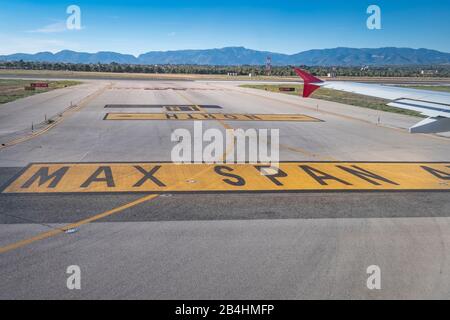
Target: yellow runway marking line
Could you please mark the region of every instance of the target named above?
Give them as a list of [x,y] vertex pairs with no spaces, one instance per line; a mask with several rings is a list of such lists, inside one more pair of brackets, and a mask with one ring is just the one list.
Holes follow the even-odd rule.
[[337,161],[339,160],[330,156],[324,156],[316,153],[310,152],[304,149],[299,147],[295,147],[283,144],[280,144],[280,148],[288,150],[292,152],[300,153],[308,157],[310,157],[314,160],[329,161]]
[[178,91],[174,90],[173,90],[176,94],[189,103],[195,107],[199,111],[202,113],[206,113],[206,110],[199,105],[194,102],[189,98],[183,94]]
[[[107,211],[100,214],[95,215],[89,218],[67,225],[62,228],[56,228],[53,230],[39,234],[36,236],[26,239],[17,242],[0,248],[0,254],[17,249],[22,247],[44,239],[52,237],[67,231],[98,220],[136,206],[145,202],[153,200],[159,197],[160,194],[150,194],[131,202]],[[202,175],[205,173],[206,167],[203,171],[200,171],[192,178],[196,179],[198,175]],[[179,186],[176,184],[171,187],[175,190]],[[226,151],[223,156],[226,157]]]
[[100,89],[81,100],[78,104],[72,107],[67,109],[52,123],[39,130],[30,133],[25,136],[15,139],[11,141],[7,142],[0,146],[0,150],[8,147],[16,145],[20,143],[25,142],[42,135],[49,131],[56,126],[62,122],[64,118],[74,113],[87,105],[87,103],[99,96],[111,87],[111,83],[110,85]]
[[[80,221],[73,224],[70,224],[62,228],[52,230],[48,232],[42,233],[34,237],[23,240],[0,248],[0,254],[28,245],[41,240],[55,236],[61,233],[74,228],[99,220],[108,216],[112,215],[145,202],[153,200],[159,197],[159,194],[151,194],[131,202],[105,212]],[[227,148],[224,152],[221,160],[226,159],[228,153],[233,145],[227,146]],[[231,127],[222,121],[219,121],[225,128],[230,129]],[[204,111],[204,109],[197,105],[193,105],[199,109],[199,111]],[[200,171],[196,174],[200,175],[204,174],[204,171]],[[179,185],[174,185],[173,188],[176,189]],[[180,94],[184,99],[190,101],[186,98]],[[196,176],[192,177],[196,180]]]
[[[235,145],[234,141],[227,145],[225,150],[219,160],[221,161],[225,161],[227,157],[228,154],[234,150]],[[179,92],[175,91],[178,95],[189,103],[193,105],[197,108],[203,113],[206,113],[205,109],[204,109],[199,105],[197,104],[187,97]],[[229,129],[229,130],[233,129],[232,127],[222,120],[216,119],[220,125],[221,124],[225,129]]]
[[286,162],[280,163],[278,172],[262,174],[269,166],[262,164],[179,164],[154,162],[156,163],[84,163],[76,164],[66,163],[32,164],[8,186],[4,189],[3,193],[124,193],[128,192],[157,193],[188,192],[231,192],[316,191],[370,191],[432,190],[450,191],[450,162],[436,163],[332,162]]
[[300,114],[236,114],[214,113],[108,113],[103,120],[167,120],[184,121],[188,120],[193,121],[213,120],[220,121],[282,121],[305,122],[321,122],[321,120]]
[[[308,151],[302,148],[298,147],[292,147],[287,145],[281,144],[280,143],[280,148],[290,150],[288,151],[294,152],[298,152],[303,154],[316,160],[329,161],[337,161],[337,159],[333,159],[335,158],[329,156],[325,157]],[[235,148],[234,143],[230,143],[232,144],[228,145],[226,150],[223,155],[221,160],[226,160],[226,154],[228,154]],[[178,92],[176,92],[176,93],[189,103],[193,105],[198,107],[199,105],[196,104],[190,99],[184,95]],[[226,129],[234,129],[233,127],[229,125],[223,120],[218,120],[219,123]],[[317,119],[313,118],[319,122],[322,122],[322,120]]]
[[0,248],[0,254],[7,253],[5,252],[11,251],[38,241],[52,237],[71,229],[77,228],[88,223],[93,222],[124,210],[135,206],[158,197],[158,195],[153,194],[138,199],[134,201],[121,206],[91,217],[87,219],[82,220],[72,224],[69,224],[61,228],[42,233],[35,236]]
[[[292,152],[297,152],[312,158],[315,160],[330,161],[338,161],[338,160],[332,157],[328,156],[324,156],[314,153],[302,148],[298,147],[294,147],[283,144],[280,144],[280,148],[288,150]],[[222,121],[221,121],[222,125],[227,125]],[[323,122],[323,121],[319,119],[315,119],[321,122]],[[208,84],[214,87],[216,87],[210,84]]]

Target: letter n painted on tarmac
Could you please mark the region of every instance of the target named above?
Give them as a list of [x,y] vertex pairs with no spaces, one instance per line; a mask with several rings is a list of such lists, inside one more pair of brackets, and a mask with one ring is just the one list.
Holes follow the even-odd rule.
[[[428,172],[439,179],[444,180],[450,180],[450,173],[431,168],[432,167],[425,166],[421,166],[421,168]],[[447,167],[450,168],[450,166]]]
[[[111,167],[107,166],[100,166],[81,186],[81,188],[86,188],[90,186],[93,182],[106,182],[108,187],[111,188],[111,187],[115,187],[115,183],[113,177],[111,169]],[[105,177],[99,177],[102,173]]]
[[237,180],[224,179],[222,180],[228,184],[235,186],[244,186],[245,184],[245,180],[241,177],[235,174],[228,173],[223,171],[233,172],[233,169],[227,166],[216,166],[215,168],[214,166],[214,171],[218,174],[222,176],[228,177],[236,179]]
[[37,185],[41,186],[47,182],[51,180],[50,184],[49,184],[48,188],[55,188],[61,180],[67,171],[68,171],[69,167],[63,167],[57,170],[53,173],[49,175],[49,167],[41,167],[30,179],[23,184],[21,188],[28,188],[37,180],[39,180]]
[[310,176],[320,184],[323,185],[329,185],[324,181],[327,180],[334,180],[348,186],[352,185],[351,184],[343,180],[331,175],[326,173],[307,165],[300,165],[299,167],[302,169]]
[[337,167],[370,183],[377,186],[382,185],[374,179],[378,180],[394,185],[399,185],[399,184],[388,179],[371,172],[355,165],[350,166],[353,168],[350,168],[346,167],[339,165],[337,165]]
[[161,168],[161,166],[157,166],[153,167],[150,171],[146,171],[145,169],[140,166],[134,166],[136,169],[144,175],[144,177],[136,183],[133,187],[139,187],[143,185],[147,180],[151,180],[154,183],[160,187],[166,187],[166,185],[155,177],[154,178],[154,174]]

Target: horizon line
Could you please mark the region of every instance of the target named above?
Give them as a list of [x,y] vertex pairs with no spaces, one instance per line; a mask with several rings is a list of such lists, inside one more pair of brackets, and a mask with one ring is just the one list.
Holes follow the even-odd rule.
[[450,54],[450,52],[443,51],[439,50],[422,47],[418,48],[410,47],[398,47],[394,46],[372,47],[352,47],[342,46],[327,48],[316,48],[305,50],[290,54],[273,51],[252,49],[244,46],[226,46],[224,47],[207,48],[199,49],[183,49],[161,50],[153,50],[141,53],[137,55],[115,51],[99,51],[95,52],[83,51],[79,51],[67,49],[63,49],[58,51],[39,51],[32,53],[24,52],[20,52],[6,53],[0,54],[0,56],[6,56],[19,54],[23,54],[34,55],[44,53],[50,53],[54,55],[65,51],[71,52],[91,54],[108,53],[114,53],[124,55],[133,56],[134,58],[138,58],[142,55],[154,52],[160,52],[164,53],[168,52],[187,51],[196,51],[215,50],[219,50],[231,48],[243,48],[243,49],[261,52],[265,52],[273,54],[285,55],[290,56],[310,51],[319,50],[347,49],[355,49],[359,50],[370,49],[386,49],[391,48],[400,49],[427,50]]

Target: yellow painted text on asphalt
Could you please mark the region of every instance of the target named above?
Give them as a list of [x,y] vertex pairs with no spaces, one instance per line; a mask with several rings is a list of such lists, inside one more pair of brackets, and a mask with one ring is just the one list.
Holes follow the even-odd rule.
[[184,164],[162,163],[82,163],[76,164],[66,163],[31,164],[9,185],[4,189],[2,193],[80,193],[129,192],[190,192],[269,191],[322,191],[407,190],[450,190],[450,163],[395,163],[335,162],[280,162],[278,170],[271,169],[269,165],[257,164]]
[[105,116],[104,120],[173,120],[177,121],[186,120],[208,120],[251,121],[284,121],[307,122],[321,122],[321,120],[300,114],[237,114],[215,113],[169,113],[109,113]]

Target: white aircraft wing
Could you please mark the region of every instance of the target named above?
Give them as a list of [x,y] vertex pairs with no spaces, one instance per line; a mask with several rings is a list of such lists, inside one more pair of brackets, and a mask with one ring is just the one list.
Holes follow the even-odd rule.
[[295,72],[304,80],[304,88],[303,97],[308,97],[317,89],[322,87],[347,92],[385,99],[390,101],[387,105],[394,107],[415,111],[429,117],[410,128],[410,133],[437,133],[450,131],[450,93],[412,89],[408,88],[395,87],[373,84],[369,84],[339,81],[326,82],[319,79],[298,68],[294,68]]

